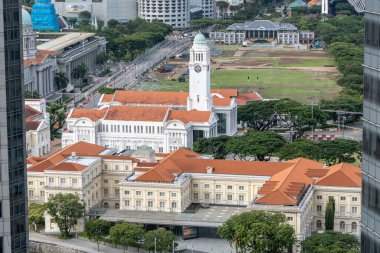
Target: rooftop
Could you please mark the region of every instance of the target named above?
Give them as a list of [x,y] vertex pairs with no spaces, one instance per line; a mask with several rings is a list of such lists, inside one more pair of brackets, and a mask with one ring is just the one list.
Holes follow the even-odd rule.
[[88,38],[95,36],[95,33],[84,33],[75,32],[71,33],[63,33],[64,35],[37,46],[38,50],[46,50],[56,52],[82,41]]
[[360,169],[352,165],[346,164],[340,164],[328,167],[321,163],[303,158],[294,159],[286,162],[270,162],[248,161],[225,160],[211,159],[202,159],[199,154],[193,152],[185,149],[180,149],[173,152],[164,158],[153,168],[142,174],[135,175],[127,181],[166,183],[175,183],[177,178],[185,174],[207,174],[233,176],[247,176],[260,177],[266,181],[259,191],[255,203],[259,204],[274,205],[290,205],[297,206],[302,199],[304,193],[312,185],[361,188],[361,178]]
[[230,31],[241,30],[254,30],[252,31],[259,30],[277,31],[280,30],[291,30],[295,31],[299,29],[295,26],[289,23],[271,22],[273,21],[267,20],[253,20],[255,21],[250,21],[242,23],[235,23],[231,25],[226,29]]

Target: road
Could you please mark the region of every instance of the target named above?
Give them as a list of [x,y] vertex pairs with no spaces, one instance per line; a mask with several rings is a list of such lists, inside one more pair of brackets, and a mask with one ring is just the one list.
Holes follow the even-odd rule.
[[[84,99],[84,102],[78,105],[79,107],[88,108],[95,108],[101,96],[95,92],[99,87],[105,86],[115,88],[121,88],[130,89],[136,87],[143,75],[152,69],[164,60],[181,53],[188,49],[191,42],[190,38],[183,38],[181,39],[166,39],[159,43],[137,58],[134,61],[126,63],[121,63],[112,69],[113,73],[111,76],[104,78],[98,78],[95,82],[89,89],[82,93],[77,95],[76,100],[77,101]],[[73,108],[75,104],[71,103],[68,107]]]

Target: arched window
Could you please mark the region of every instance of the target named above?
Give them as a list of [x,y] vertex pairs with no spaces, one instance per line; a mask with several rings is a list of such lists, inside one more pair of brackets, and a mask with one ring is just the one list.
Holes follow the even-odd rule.
[[351,224],[352,232],[357,232],[357,224],[358,223],[354,222]]
[[321,230],[322,228],[322,224],[321,220],[317,220],[316,224],[317,228],[317,230]]
[[109,205],[106,201],[104,204],[104,208],[108,208],[109,206]]
[[119,203],[116,203],[115,205],[115,209],[119,209],[120,206]]
[[340,224],[340,230],[341,232],[345,232],[345,222],[341,221]]

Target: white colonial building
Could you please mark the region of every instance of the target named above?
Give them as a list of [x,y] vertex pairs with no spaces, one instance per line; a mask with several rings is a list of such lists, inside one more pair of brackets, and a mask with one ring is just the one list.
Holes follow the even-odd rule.
[[237,131],[237,103],[262,99],[257,93],[237,95],[237,89],[210,89],[210,51],[204,36],[200,34],[195,37],[193,46],[190,51],[189,74],[189,92],[131,91],[117,90],[115,94],[108,94],[101,97],[98,109],[72,109],[67,118],[67,129],[62,136],[62,146],[64,147],[80,141],[84,141],[120,150],[133,149],[145,145],[151,147],[157,152],[170,152],[181,147],[192,148],[194,142],[200,138],[215,137],[221,135],[234,135]]
[[46,99],[25,99],[25,117],[26,139],[26,145],[27,157],[36,156],[42,156],[46,154],[50,151],[50,119],[49,115],[46,111]]

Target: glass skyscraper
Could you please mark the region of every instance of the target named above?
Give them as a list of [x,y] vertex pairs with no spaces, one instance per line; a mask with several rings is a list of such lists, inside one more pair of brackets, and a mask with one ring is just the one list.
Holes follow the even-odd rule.
[[28,236],[27,213],[26,186],[25,152],[24,145],[25,141],[24,126],[24,95],[22,73],[22,63],[23,59],[22,52],[21,5],[21,0],[0,0],[0,9],[1,13],[0,22],[0,253],[15,253],[28,252]]
[[363,124],[363,152],[362,175],[363,184],[362,188],[361,241],[361,252],[366,253],[380,253],[380,0],[367,0],[365,4],[365,48],[364,71],[364,101]]

